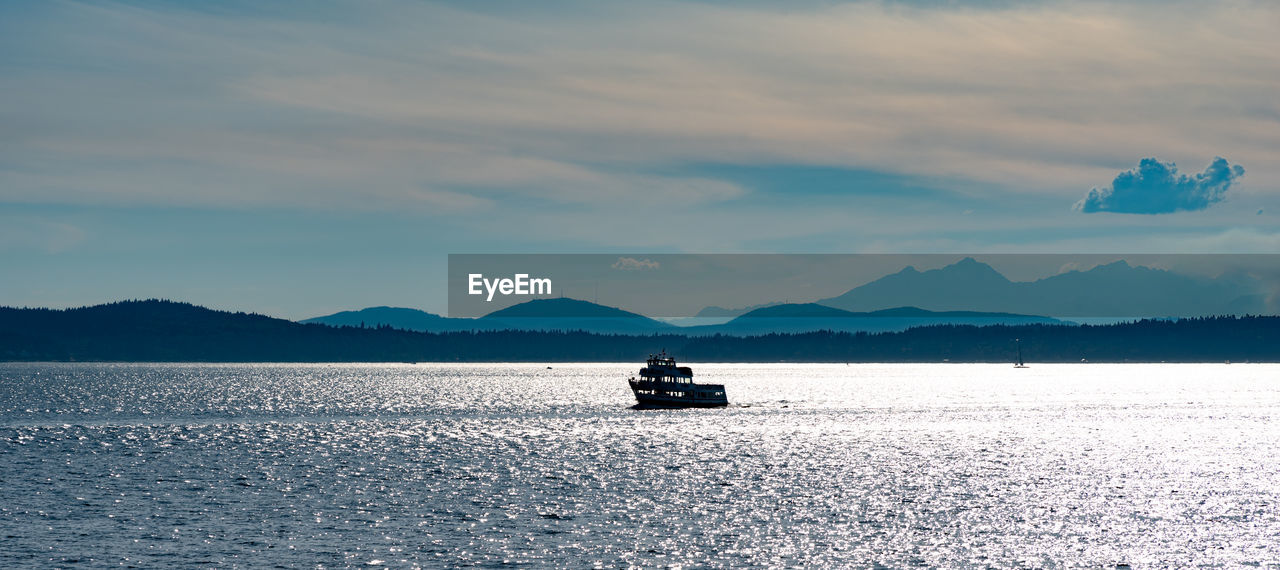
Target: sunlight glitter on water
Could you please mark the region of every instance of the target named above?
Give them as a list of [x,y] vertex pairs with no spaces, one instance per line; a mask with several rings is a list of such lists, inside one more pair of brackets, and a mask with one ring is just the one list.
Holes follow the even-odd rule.
[[1280,365],[1038,365],[1019,371],[1007,365],[918,365],[694,364],[699,378],[726,384],[732,406],[713,410],[635,411],[626,382],[633,364],[335,365],[238,365],[2,364],[0,368],[0,475],[6,500],[0,507],[1,565],[247,565],[452,565],[530,563],[553,565],[1073,566],[1278,564],[1280,476],[1270,462],[1280,447],[1274,419],[1280,408]]

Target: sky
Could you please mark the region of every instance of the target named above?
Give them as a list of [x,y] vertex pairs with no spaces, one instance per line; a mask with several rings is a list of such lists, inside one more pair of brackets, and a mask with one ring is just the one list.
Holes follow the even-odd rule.
[[0,4],[0,305],[66,307],[153,296],[296,319],[380,304],[444,312],[448,253],[1280,253],[1280,5],[1273,2],[962,2],[702,2],[330,1],[266,3],[74,2],[53,0]]

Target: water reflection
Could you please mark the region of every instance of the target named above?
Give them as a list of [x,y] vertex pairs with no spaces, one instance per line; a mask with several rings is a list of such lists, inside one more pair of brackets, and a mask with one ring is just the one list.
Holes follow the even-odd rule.
[[1021,371],[1006,365],[696,365],[699,376],[726,384],[733,407],[710,410],[633,411],[625,381],[633,365],[376,365],[48,365],[0,364],[0,475],[6,500],[0,506],[0,565],[314,565],[542,565],[831,566],[1064,566],[1276,564],[1278,476],[1268,460],[1277,453],[1280,367],[1270,365],[1040,365]]

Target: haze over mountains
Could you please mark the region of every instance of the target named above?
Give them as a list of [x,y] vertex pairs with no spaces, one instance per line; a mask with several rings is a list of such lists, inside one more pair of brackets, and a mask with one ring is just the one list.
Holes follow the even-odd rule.
[[[836,296],[809,303],[767,303],[739,309],[710,306],[699,312],[692,326],[679,326],[620,309],[568,298],[537,299],[508,307],[477,319],[449,318],[409,308],[376,307],[301,320],[335,326],[388,326],[407,330],[433,332],[504,330],[579,330],[611,334],[628,334],[739,335],[826,330],[856,332],[900,331],[913,327],[935,325],[1007,325],[1064,323],[1076,318],[1184,317],[1235,314],[1264,314],[1269,312],[1258,284],[1244,277],[1194,277],[1119,261],[1082,271],[1072,270],[1034,281],[1013,282],[985,263],[968,258],[938,269],[920,271],[910,266]],[[733,317],[726,323],[711,319]],[[695,324],[700,319],[716,324]]]
[[[1270,312],[1257,284],[1246,277],[1225,276],[1211,279],[1138,266],[1119,261],[1083,271],[1075,270],[1028,282],[1011,281],[987,264],[966,258],[946,267],[921,272],[911,266],[833,297],[817,300],[815,304],[852,311],[871,311],[907,306],[936,311],[975,311],[1063,317],[1184,317],[1230,314],[1260,314]],[[736,310],[710,306],[698,316],[729,316],[745,314],[759,306]]]
[[322,324],[338,327],[346,326],[355,327],[375,327],[384,325],[403,330],[432,331],[477,330],[476,319],[454,319],[412,308],[379,306],[349,311],[344,311],[324,316],[297,321],[304,324]]
[[817,331],[873,332],[898,331],[913,327],[943,324],[962,325],[980,325],[1063,324],[1058,320],[1035,316],[964,311],[936,312],[910,307],[905,307],[869,312],[853,312],[815,304],[779,304],[755,310],[722,324],[680,327],[623,310],[574,299],[558,298],[533,300],[496,311],[478,319],[448,318],[414,309],[377,307],[307,319],[301,323],[367,327],[388,326],[400,329],[427,332],[522,330],[532,331],[577,330],[606,334],[675,334],[701,336],[720,334],[737,335]]
[[465,318],[450,318],[410,308],[375,307],[354,311],[348,311],[298,321],[305,324],[324,324],[332,326],[388,326],[405,330],[431,332],[518,330],[582,330],[605,334],[648,334],[679,331],[678,327],[628,311],[570,298],[538,299],[504,308],[477,319]]
[[1040,316],[970,311],[931,311],[914,307],[902,307],[864,312],[854,312],[814,303],[773,305],[753,310],[724,324],[707,327],[686,327],[695,335],[701,328],[718,334],[749,335],[776,333],[795,333],[826,330],[840,332],[884,332],[901,331],[917,327],[940,325],[970,325],[974,326],[1044,324],[1069,324],[1059,320]]

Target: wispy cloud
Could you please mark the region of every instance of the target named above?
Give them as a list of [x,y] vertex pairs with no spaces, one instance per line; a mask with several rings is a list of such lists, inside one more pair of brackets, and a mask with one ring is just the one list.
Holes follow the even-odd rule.
[[643,259],[638,259],[631,257],[620,257],[610,266],[614,269],[621,270],[651,270],[660,268],[660,263],[647,258]]
[[1243,167],[1229,164],[1225,159],[1218,157],[1203,171],[1193,175],[1179,174],[1175,164],[1162,162],[1154,158],[1141,159],[1138,168],[1119,173],[1109,187],[1092,189],[1075,207],[1084,213],[1107,212],[1138,214],[1158,214],[1202,210],[1225,199],[1226,193],[1244,173]]

